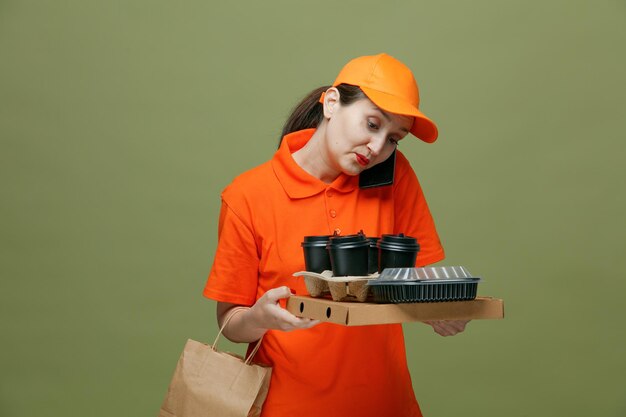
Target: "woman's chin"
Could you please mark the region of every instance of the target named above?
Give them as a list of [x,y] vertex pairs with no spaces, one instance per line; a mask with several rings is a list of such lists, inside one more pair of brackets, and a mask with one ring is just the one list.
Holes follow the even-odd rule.
[[356,176],[358,175],[366,169],[364,168],[359,166],[357,167],[351,167],[348,169],[344,169],[343,172],[345,175],[352,176]]

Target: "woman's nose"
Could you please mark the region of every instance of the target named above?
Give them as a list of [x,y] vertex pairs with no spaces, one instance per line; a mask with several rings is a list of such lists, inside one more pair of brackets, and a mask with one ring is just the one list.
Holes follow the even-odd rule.
[[381,152],[383,148],[385,143],[385,139],[380,137],[381,136],[373,136],[370,140],[368,147],[372,156],[378,156]]

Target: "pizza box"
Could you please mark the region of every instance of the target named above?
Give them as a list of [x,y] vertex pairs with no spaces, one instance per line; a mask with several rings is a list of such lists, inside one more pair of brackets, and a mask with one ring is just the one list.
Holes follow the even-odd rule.
[[487,319],[504,319],[504,304],[502,299],[480,296],[468,301],[425,302],[413,303],[383,304],[364,302],[346,302],[334,301],[330,299],[293,295],[287,300],[286,309],[297,317],[302,317],[349,326],[384,324],[412,322],[430,320],[464,320]]

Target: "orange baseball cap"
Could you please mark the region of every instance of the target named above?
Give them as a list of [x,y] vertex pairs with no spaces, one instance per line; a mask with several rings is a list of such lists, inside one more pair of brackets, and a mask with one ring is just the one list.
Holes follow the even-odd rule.
[[[428,143],[434,142],[438,136],[438,130],[435,124],[419,110],[419,91],[418,86],[410,69],[401,62],[387,54],[383,53],[376,55],[358,57],[347,63],[340,72],[332,86],[346,84],[358,86],[377,107],[392,113],[414,117],[414,121],[410,131],[413,135]],[[324,93],[320,100],[323,101]]]

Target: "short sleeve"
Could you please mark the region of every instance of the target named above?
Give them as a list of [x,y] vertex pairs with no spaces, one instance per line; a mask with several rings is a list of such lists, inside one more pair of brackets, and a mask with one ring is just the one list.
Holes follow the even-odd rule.
[[431,214],[423,192],[416,175],[406,158],[398,151],[397,160],[396,180],[394,184],[394,233],[400,233],[417,238],[420,247],[415,266],[423,266],[440,261],[446,257],[442,246]]
[[249,222],[233,210],[222,197],[222,201],[218,229],[218,243],[212,267],[203,293],[205,297],[219,301],[243,305],[251,305],[255,303],[257,291],[259,259],[253,231]]

